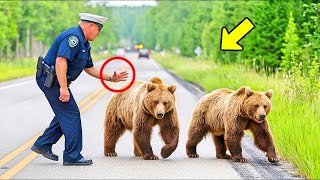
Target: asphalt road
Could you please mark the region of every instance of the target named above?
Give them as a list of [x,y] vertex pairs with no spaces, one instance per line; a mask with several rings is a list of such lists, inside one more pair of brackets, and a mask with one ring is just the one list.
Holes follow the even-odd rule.
[[[253,146],[251,138],[245,136],[243,143],[244,157],[248,158],[249,162],[245,164],[237,163],[227,160],[216,159],[214,146],[211,137],[207,136],[197,147],[200,158],[194,159],[188,158],[185,152],[185,145],[187,138],[187,133],[192,109],[197,101],[204,93],[196,87],[180,79],[164,69],[152,59],[137,59],[135,54],[130,54],[126,57],[132,61],[136,70],[137,79],[146,81],[155,76],[161,77],[167,84],[176,84],[177,106],[180,124],[180,138],[178,148],[169,158],[152,161],[146,161],[139,157],[135,157],[133,153],[133,140],[132,133],[128,131],[121,137],[116,148],[118,157],[103,157],[103,126],[105,105],[112,92],[105,90],[100,81],[91,77],[84,72],[71,86],[73,94],[78,103],[81,113],[83,133],[83,146],[82,155],[93,160],[93,165],[84,167],[68,166],[62,166],[62,158],[64,147],[64,140],[63,136],[53,148],[53,152],[59,155],[59,162],[54,162],[32,152],[30,148],[35,139],[49,124],[53,116],[51,109],[44,96],[36,84],[33,76],[0,84],[0,167],[0,178],[29,179],[124,179],[156,179],[160,178],[181,179],[248,179],[288,179],[297,178],[292,174],[294,171],[289,163],[282,161],[276,165],[268,163],[263,153]],[[159,128],[155,127],[152,134],[151,144],[156,155],[160,157],[160,152],[163,142],[159,134]],[[106,71],[111,74],[113,70],[123,69],[125,62],[114,61],[106,66]],[[107,85],[115,88],[119,87],[121,83]],[[132,74],[131,69],[127,66],[128,73]],[[96,66],[102,66],[100,61]]]

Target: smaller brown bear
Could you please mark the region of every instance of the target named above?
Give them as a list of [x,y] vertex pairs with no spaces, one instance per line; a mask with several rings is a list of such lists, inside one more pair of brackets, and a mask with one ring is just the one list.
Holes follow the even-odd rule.
[[131,88],[124,92],[116,94],[110,97],[106,107],[104,129],[104,156],[116,156],[115,147],[118,140],[125,131],[126,129],[133,132],[134,140],[134,152],[135,156],[141,156],[146,160],[155,160],[159,159],[153,152],[150,142],[151,138],[151,134],[153,126],[158,125],[160,126],[160,133],[166,145],[161,150],[161,156],[165,158],[169,157],[175,150],[178,144],[179,134],[179,122],[175,102],[176,104],[174,93],[176,89],[176,85],[166,85],[159,77],[154,77],[148,82],[136,81]]
[[[189,157],[194,158],[199,157],[196,151],[197,144],[201,141],[206,134],[210,132],[213,138],[216,149],[216,157],[223,159],[232,159],[237,162],[248,162],[242,155],[241,140],[244,134],[244,130],[248,129],[252,131],[255,145],[260,149],[265,152],[269,162],[274,163],[279,161],[276,155],[273,139],[266,117],[269,113],[272,105],[270,99],[274,93],[271,89],[266,92],[253,91],[248,87],[242,87],[235,91],[223,88],[215,90],[201,98],[195,107],[192,114],[192,118],[188,133],[188,140],[186,146],[186,152]],[[231,156],[225,153],[228,148],[231,154]]]

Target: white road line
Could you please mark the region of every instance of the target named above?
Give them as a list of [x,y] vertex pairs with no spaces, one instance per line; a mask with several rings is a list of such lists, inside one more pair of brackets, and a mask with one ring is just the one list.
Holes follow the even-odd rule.
[[35,81],[36,80],[29,80],[27,81],[21,82],[13,84],[8,85],[1,87],[0,86],[0,90],[3,90],[8,89],[14,87],[21,86],[22,85],[31,83]]

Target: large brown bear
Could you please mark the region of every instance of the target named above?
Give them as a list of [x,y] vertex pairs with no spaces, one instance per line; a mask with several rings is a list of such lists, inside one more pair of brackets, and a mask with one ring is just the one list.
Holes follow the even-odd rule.
[[133,132],[134,140],[134,152],[135,156],[141,156],[146,160],[154,160],[159,159],[153,152],[150,142],[152,127],[158,124],[160,127],[160,133],[166,145],[161,150],[161,156],[165,158],[169,157],[175,150],[178,144],[179,134],[179,124],[177,112],[175,104],[175,97],[174,93],[176,89],[175,85],[166,86],[160,78],[154,77],[148,82],[136,81],[130,89],[122,93],[114,94],[109,100],[106,107],[104,129],[104,156],[116,156],[115,147],[119,138],[125,131],[127,129]]
[[[223,159],[232,159],[237,162],[248,162],[242,155],[241,140],[244,134],[244,130],[248,129],[252,131],[254,138],[254,142],[257,147],[266,153],[268,160],[273,163],[279,161],[276,155],[273,139],[266,117],[271,109],[271,103],[270,99],[274,93],[271,89],[266,92],[253,91],[248,87],[242,87],[235,91],[227,89],[218,89],[202,97],[195,107],[192,114],[192,118],[188,133],[188,140],[186,146],[186,152],[189,157],[194,158],[198,157],[196,150],[197,145],[209,131],[213,138],[216,148],[216,157]],[[226,154],[227,147],[232,155]]]

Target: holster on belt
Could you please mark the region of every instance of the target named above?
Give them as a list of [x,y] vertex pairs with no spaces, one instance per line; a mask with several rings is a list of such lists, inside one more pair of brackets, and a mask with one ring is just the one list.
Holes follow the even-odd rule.
[[43,63],[44,65],[43,57],[39,56],[38,60],[37,65],[36,77],[40,77],[43,71]]
[[56,72],[55,74],[55,69],[53,65],[51,67],[44,63],[43,57],[39,56],[41,57],[38,58],[37,67],[36,77],[40,77],[42,74],[42,73],[47,75],[45,81],[44,86],[48,87],[49,88],[51,87],[55,78]]
[[46,64],[44,64],[44,68],[45,74],[47,74],[44,85],[45,86],[49,88],[51,87],[55,78],[56,72],[55,74],[55,69],[53,65],[50,67]]
[[[50,88],[55,80],[58,82],[58,80],[56,76],[55,69],[53,65],[52,66],[48,66],[48,65],[44,63],[43,57],[39,56],[37,64],[37,68],[36,77],[40,77],[42,74],[42,73],[47,75],[45,81],[44,86]],[[67,76],[67,84],[68,86],[72,83],[71,78],[72,77]]]

